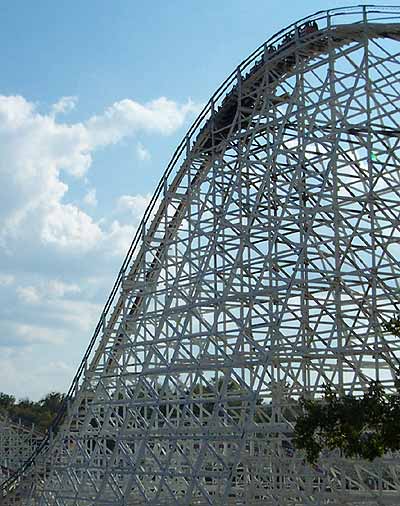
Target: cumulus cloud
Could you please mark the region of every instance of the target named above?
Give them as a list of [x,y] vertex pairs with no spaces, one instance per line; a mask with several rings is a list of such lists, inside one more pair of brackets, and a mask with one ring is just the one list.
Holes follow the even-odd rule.
[[14,283],[15,279],[16,278],[12,275],[8,274],[0,273],[0,286],[8,286]]
[[54,329],[52,329],[35,325],[17,324],[15,330],[17,336],[25,343],[31,344],[34,343],[59,344],[63,342],[64,340],[63,336],[59,333],[57,334]]
[[139,159],[143,161],[149,160],[151,158],[150,153],[140,142],[138,142],[136,148],[136,152]]
[[135,195],[123,195],[118,198],[113,215],[114,217],[104,238],[104,249],[109,255],[121,257],[125,255],[131,243],[136,231],[138,225],[151,199],[151,194],[140,195],[140,193]]
[[[67,360],[60,359],[50,360],[32,360],[32,354],[27,352],[27,348],[3,347],[0,356],[0,365],[2,384],[2,391],[15,394],[17,398],[25,398],[28,394],[32,398],[39,399],[44,397],[48,393],[52,391],[66,392],[70,384],[70,380],[73,376],[75,367]],[[50,346],[44,342],[42,346]]]
[[79,331],[88,337],[93,330],[101,314],[102,308],[102,304],[98,304],[85,300],[60,299],[62,300],[50,300],[47,306],[47,310],[52,313],[57,315],[58,321],[63,324],[65,329],[74,329]]
[[109,231],[106,238],[104,242],[104,251],[112,257],[117,257],[121,258],[126,254],[134,236],[135,235],[136,227],[135,225],[127,224],[122,224],[119,220],[114,220],[111,224]]
[[49,296],[59,298],[66,296],[64,295],[80,293],[81,289],[77,284],[72,283],[66,283],[60,280],[54,279],[55,280],[50,280],[46,283],[41,283],[41,291],[46,292]]
[[[16,289],[18,299],[25,305],[23,309],[14,314],[14,318],[6,320],[3,334],[15,336],[15,344],[19,346],[22,344],[59,343],[66,341],[67,336],[71,339],[77,332],[82,335],[90,333],[94,328],[101,313],[102,305],[85,299],[85,297],[77,298],[77,294],[81,295],[81,288],[74,284],[63,283],[57,280],[46,282],[40,281],[37,286],[21,286]],[[0,346],[6,344],[10,345],[10,339],[4,340],[4,335],[0,338]],[[18,313],[23,315],[23,321],[18,320]],[[84,344],[88,341],[88,335]]]
[[123,195],[118,199],[117,206],[117,210],[121,212],[127,212],[135,218],[137,219],[141,218],[145,211],[151,199],[151,195],[149,194],[144,195],[138,194],[136,195]]
[[46,302],[53,299],[59,299],[72,294],[77,294],[81,292],[80,287],[74,283],[68,283],[55,279],[48,280],[40,280],[36,285],[18,286],[16,292],[20,300],[28,304],[38,304],[41,302]]
[[190,100],[181,105],[164,97],[161,97],[145,104],[141,104],[133,100],[127,99],[116,102],[106,110],[103,114],[90,118],[85,124],[87,131],[90,145],[94,147],[116,143],[124,137],[131,136],[138,131],[157,133],[167,135],[172,133],[182,126],[189,114],[193,114],[199,112],[201,107]]
[[[197,111],[199,107],[191,101],[181,105],[163,97],[143,105],[130,99],[122,100],[113,104],[101,114],[93,116],[86,121],[70,124],[59,122],[54,114],[41,114],[35,105],[20,96],[0,96],[0,146],[2,150],[0,166],[0,238],[5,243],[5,237],[16,236],[20,233],[27,233],[57,248],[74,251],[86,251],[95,247],[105,233],[90,215],[71,202],[66,202],[69,187],[62,179],[63,172],[79,179],[85,175],[91,166],[94,152],[97,148],[117,143],[124,138],[135,135],[139,130],[169,135],[182,125],[187,116]],[[53,106],[53,112],[66,112],[76,105],[76,97],[64,97]],[[98,202],[93,188],[85,196],[84,203],[93,206]],[[140,144],[138,153],[144,160],[149,154]]]
[[78,99],[76,96],[64,96],[66,97],[61,97],[61,99],[52,106],[52,111],[53,115],[65,113],[67,113],[74,109],[76,106]]
[[[197,112],[199,107],[191,101],[181,104],[163,97],[144,104],[128,99],[116,102],[101,112],[85,120],[69,123],[62,120],[62,116],[76,107],[77,97],[62,97],[46,114],[40,111],[39,106],[20,96],[0,96],[0,257],[2,264],[0,275],[0,367],[4,389],[11,393],[21,391],[25,394],[40,395],[53,388],[51,378],[55,378],[56,371],[47,371],[42,376],[37,365],[45,357],[46,364],[57,364],[60,356],[66,357],[66,365],[63,371],[69,371],[68,376],[57,382],[63,391],[73,373],[68,362],[78,363],[94,328],[122,257],[126,253],[137,227],[150,199],[150,195],[123,195],[115,201],[107,217],[101,218],[101,211],[97,206],[96,188],[89,188],[80,203],[71,197],[69,185],[87,187],[90,171],[96,151],[143,133],[170,135],[182,126],[189,116]],[[149,159],[148,150],[140,143],[136,143],[136,155],[143,160]],[[20,379],[18,368],[25,367],[33,371]],[[5,383],[4,374],[8,374],[11,382]]]
[[[55,214],[67,216],[61,221],[78,222],[69,227],[73,234],[83,219],[73,206],[63,204],[62,200],[68,190],[68,186],[60,180],[60,171],[64,170],[75,176],[79,176],[85,173],[91,162],[87,143],[84,138],[84,128],[79,124],[72,126],[57,123],[54,118],[37,113],[33,105],[21,97],[4,97],[0,98],[0,144],[2,155],[0,162],[0,228],[2,239],[6,236],[18,236],[21,227],[28,222],[30,230],[40,237],[44,231],[44,240],[56,236],[46,231],[52,225],[47,223],[47,217]],[[63,229],[67,228],[64,222]],[[65,242],[63,235],[61,239]]]
[[90,206],[95,207],[96,207],[98,203],[96,195],[96,190],[95,188],[91,188],[86,194],[83,199],[84,203]]
[[76,206],[71,204],[63,204],[59,203],[54,205],[52,211],[46,214],[43,218],[41,234],[40,236],[43,242],[51,244],[61,249],[66,249],[72,252],[84,252],[93,248],[102,237],[102,232],[98,224],[94,222],[91,217]]
[[23,287],[18,287],[17,289],[17,293],[20,300],[25,303],[30,304],[37,304],[41,301],[40,295],[37,290],[34,286],[27,286]]

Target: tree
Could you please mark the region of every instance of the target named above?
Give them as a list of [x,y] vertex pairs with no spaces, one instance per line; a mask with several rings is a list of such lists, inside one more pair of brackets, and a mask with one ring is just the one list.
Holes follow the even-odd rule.
[[14,396],[3,393],[0,393],[0,411],[10,417],[13,421],[17,422],[21,421],[23,425],[30,426],[34,424],[37,430],[44,433],[48,428],[59,410],[64,399],[64,394],[55,392],[51,392],[38,402],[32,401],[28,399],[23,399],[17,402]]
[[38,402],[44,410],[49,412],[53,416],[55,416],[60,408],[60,407],[64,400],[65,395],[58,392],[52,392],[48,394]]
[[0,392],[0,409],[4,410],[8,410],[9,409],[14,405],[16,400],[14,396],[10,395]]
[[[333,450],[338,448],[346,458],[362,458],[370,460],[383,456],[389,450],[393,451],[400,450],[400,382],[396,379],[395,384],[397,388],[396,393],[387,393],[379,382],[371,382],[368,389],[361,398],[350,395],[339,397],[328,384],[325,388],[325,396],[319,400],[301,399],[299,403],[304,413],[296,420],[294,444],[297,448],[305,450],[309,462],[314,464],[323,449]],[[384,324],[385,329],[400,338],[400,316]]]
[[306,451],[308,461],[314,464],[323,448],[330,450],[340,449],[345,457],[352,458],[362,458],[370,460],[384,455],[388,450],[400,450],[400,394],[386,394],[383,387],[379,382],[372,382],[367,392],[361,397],[356,397],[349,395],[340,397],[327,386],[324,401],[302,399],[300,403],[305,413],[297,419],[295,431],[295,446]]

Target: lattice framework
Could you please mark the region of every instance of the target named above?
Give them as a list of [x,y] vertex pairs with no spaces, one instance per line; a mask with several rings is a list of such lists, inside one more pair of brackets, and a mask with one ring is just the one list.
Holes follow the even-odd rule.
[[14,475],[23,464],[27,461],[40,445],[44,439],[45,435],[35,430],[34,426],[28,427],[19,422],[17,423],[4,415],[0,415],[0,485]]

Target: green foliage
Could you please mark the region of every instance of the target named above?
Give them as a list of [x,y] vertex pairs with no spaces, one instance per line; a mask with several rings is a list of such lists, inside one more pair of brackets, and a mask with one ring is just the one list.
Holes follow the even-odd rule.
[[[338,448],[344,456],[350,458],[361,458],[371,460],[382,456],[389,450],[393,451],[400,450],[400,399],[399,381],[394,382],[397,387],[397,393],[388,394],[379,382],[371,382],[368,389],[361,398],[348,395],[340,397],[327,385],[323,399],[317,400],[301,399],[300,403],[303,413],[296,421],[294,443],[297,448],[305,450],[309,462],[314,464],[323,449],[333,450]],[[386,330],[400,337],[400,317],[396,317],[384,325]]]
[[314,464],[323,448],[330,450],[340,449],[345,457],[352,458],[362,458],[370,460],[381,456],[389,450],[400,449],[400,398],[398,394],[386,394],[381,384],[377,382],[372,382],[367,392],[361,397],[347,396],[339,397],[327,386],[323,401],[302,399],[300,403],[305,413],[297,419],[295,430],[295,446],[306,451],[308,461]]
[[383,324],[384,328],[389,332],[398,337],[400,337],[400,317],[395,317],[390,320],[390,321]]
[[16,400],[15,397],[4,393],[0,393],[0,410],[6,410],[10,408],[10,407],[14,405]]
[[17,422],[21,421],[21,423],[27,426],[35,425],[35,429],[41,432],[45,432],[47,430],[58,411],[64,399],[64,394],[53,392],[45,396],[44,398],[37,402],[31,401],[28,399],[22,399],[18,403],[14,397],[4,393],[0,393],[0,412],[9,416],[13,421]]

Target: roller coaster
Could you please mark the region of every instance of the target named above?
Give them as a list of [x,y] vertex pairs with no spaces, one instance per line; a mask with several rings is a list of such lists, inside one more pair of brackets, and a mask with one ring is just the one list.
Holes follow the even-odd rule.
[[28,506],[255,506],[346,505],[371,506],[400,504],[400,458],[396,452],[371,461],[345,459],[338,451],[324,452],[316,465],[309,465],[302,451],[296,450],[291,439],[301,397],[320,398],[327,383],[340,394],[361,395],[372,380],[378,380],[391,392],[399,369],[400,341],[386,332],[381,323],[399,311],[400,269],[400,80],[400,7],[358,6],[318,12],[279,31],[241,63],[213,95],[176,150],[148,206],[62,408],[44,441],[2,485],[1,504]]
[[45,436],[40,432],[36,430],[34,426],[27,427],[19,421],[17,423],[5,416],[0,415],[0,484],[10,478],[31,456],[41,444]]

